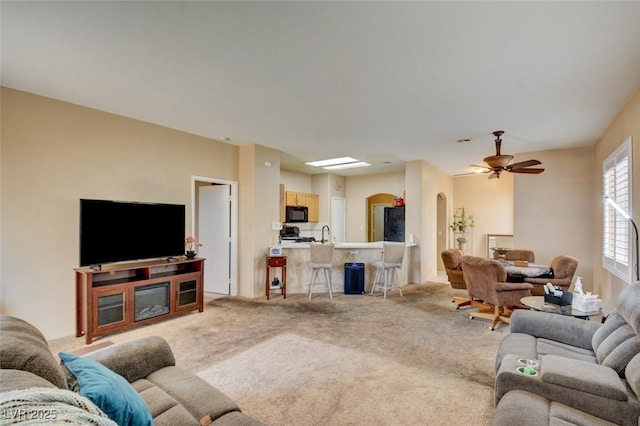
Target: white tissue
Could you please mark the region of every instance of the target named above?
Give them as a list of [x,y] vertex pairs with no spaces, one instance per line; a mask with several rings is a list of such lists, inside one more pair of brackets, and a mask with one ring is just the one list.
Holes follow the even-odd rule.
[[577,277],[576,281],[574,285],[574,289],[572,303],[572,309],[578,311],[588,312],[597,311],[602,308],[602,300],[598,299],[598,295],[595,295],[590,292],[584,293],[582,287],[581,277]]

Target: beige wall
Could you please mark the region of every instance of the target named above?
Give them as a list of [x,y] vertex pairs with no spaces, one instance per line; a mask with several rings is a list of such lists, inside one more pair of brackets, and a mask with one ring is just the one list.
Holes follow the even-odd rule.
[[[252,145],[240,146],[240,159],[239,212],[239,246],[240,250],[239,261],[239,294],[250,298],[261,297],[265,294],[264,286],[266,270],[266,256],[269,246],[278,242],[278,231],[272,229],[272,222],[279,222],[279,198],[280,168],[279,151],[258,145]],[[244,185],[243,182],[254,183]]]
[[[483,174],[454,177],[454,198],[453,209],[464,207],[466,214],[474,216],[475,226],[472,230],[473,234],[473,242],[472,251],[475,256],[486,257],[486,251],[487,243],[486,234],[513,234],[514,214],[514,176],[510,173],[502,173],[499,179],[488,179],[488,174]],[[451,229],[447,228],[449,236],[449,247],[455,247],[455,243]],[[448,218],[449,224],[453,221],[453,211]]]
[[[539,158],[548,170],[541,175],[517,177],[511,184],[505,175],[498,180],[488,180],[483,175],[452,179],[424,161],[407,162],[407,172],[342,178],[331,175],[319,177],[280,175],[278,151],[258,146],[239,147],[131,119],[9,89],[3,88],[1,102],[1,215],[0,312],[25,318],[43,331],[48,339],[75,333],[75,294],[73,268],[78,266],[78,199],[93,198],[179,203],[187,205],[187,230],[191,230],[190,177],[197,176],[239,181],[239,295],[261,297],[264,277],[264,252],[278,235],[271,228],[271,222],[278,220],[279,182],[290,182],[291,189],[306,192],[329,186],[329,196],[344,196],[347,200],[347,241],[366,241],[366,197],[376,193],[405,194],[407,205],[407,233],[413,233],[419,246],[412,253],[411,282],[423,282],[436,276],[438,215],[436,206],[439,192],[446,198],[448,220],[456,206],[464,206],[475,218],[474,253],[484,255],[484,234],[515,232],[517,245],[531,245],[542,262],[552,255],[549,247],[560,247],[581,257],[581,273],[589,283],[589,270],[593,270],[591,284],[605,299],[605,308],[610,307],[624,284],[600,267],[601,225],[601,161],[629,136],[633,136],[635,182],[640,174],[640,94],[636,92],[593,150],[585,149],[522,154],[518,159]],[[550,240],[538,232],[539,226],[568,221]],[[572,208],[542,210],[550,193],[553,201]],[[634,212],[640,211],[640,185],[634,187]],[[321,213],[328,208],[321,198]],[[241,212],[256,211],[256,215],[246,215]]]
[[346,223],[347,227],[346,232],[346,241],[353,242],[367,242],[367,198],[372,195],[380,193],[385,193],[396,194],[400,196],[404,193],[405,187],[405,174],[401,172],[375,175],[351,176],[346,178],[346,204],[347,216]]
[[79,198],[91,198],[176,203],[187,205],[187,233],[191,228],[190,184],[192,175],[238,181],[238,148],[232,145],[115,115],[9,89],[2,88],[1,109],[1,178],[2,190],[0,300],[0,312],[22,317],[42,330],[47,339],[75,334],[75,292],[73,267],[79,267]]
[[311,188],[311,175],[303,173],[296,172],[284,170],[280,170],[280,183],[284,184],[285,188],[285,191],[293,191],[307,193],[312,193]]
[[602,168],[602,161],[630,136],[632,137],[633,177],[633,217],[636,224],[640,226],[640,90],[637,90],[630,99],[627,104],[614,120],[595,147],[594,182],[594,193],[593,208],[596,213],[592,216],[592,238],[594,242],[592,255],[594,268],[594,291],[604,297],[605,309],[610,311],[615,305],[615,300],[620,291],[626,286],[624,282],[603,268],[601,251],[602,243]]
[[[438,223],[438,197],[441,193],[447,201],[447,210],[451,211],[451,201],[454,195],[453,177],[447,175],[425,161],[413,161],[406,164],[406,172],[407,232],[414,234],[416,242],[420,245],[412,250],[412,282],[421,283],[436,278],[438,261],[439,257],[437,231],[444,226]],[[415,275],[415,265],[418,265],[419,275]]]
[[546,171],[538,175],[515,175],[515,225],[514,240],[516,247],[530,249],[535,252],[536,263],[549,264],[554,257],[563,254],[570,255],[579,259],[579,265],[575,276],[582,276],[585,289],[591,290],[593,285],[593,270],[592,253],[594,241],[591,229],[595,212],[594,199],[594,149],[590,147],[582,148],[555,150],[517,154],[516,161],[521,161],[533,158],[541,161]]

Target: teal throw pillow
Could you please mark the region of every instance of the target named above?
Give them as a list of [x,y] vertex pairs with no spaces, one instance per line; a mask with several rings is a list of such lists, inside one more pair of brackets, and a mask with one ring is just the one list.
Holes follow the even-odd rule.
[[120,426],[153,426],[153,419],[145,402],[126,379],[94,360],[76,355],[60,352],[59,355],[65,368],[76,377],[80,395],[85,396],[93,402],[113,420]]

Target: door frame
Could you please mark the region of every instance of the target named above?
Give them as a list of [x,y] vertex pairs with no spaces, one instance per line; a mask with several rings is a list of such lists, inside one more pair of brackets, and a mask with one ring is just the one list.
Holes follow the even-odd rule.
[[196,225],[196,182],[204,182],[213,184],[230,185],[230,265],[230,296],[237,296],[238,292],[238,248],[237,243],[238,237],[238,182],[224,179],[196,176],[191,175],[191,235],[195,235]]

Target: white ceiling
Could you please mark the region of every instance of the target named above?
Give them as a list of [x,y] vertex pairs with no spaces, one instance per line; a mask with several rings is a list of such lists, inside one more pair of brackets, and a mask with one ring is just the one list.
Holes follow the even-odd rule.
[[[1,79],[2,85],[218,139],[228,136],[234,144],[255,143],[284,151],[283,164],[289,169],[306,170],[301,162],[349,155],[375,165],[341,175],[399,170],[405,161],[425,160],[448,174],[462,174],[495,152],[491,131],[504,130],[503,154],[594,145],[640,84],[640,2],[361,2],[95,2],[1,2]],[[472,138],[471,143],[456,143],[461,138]]]

